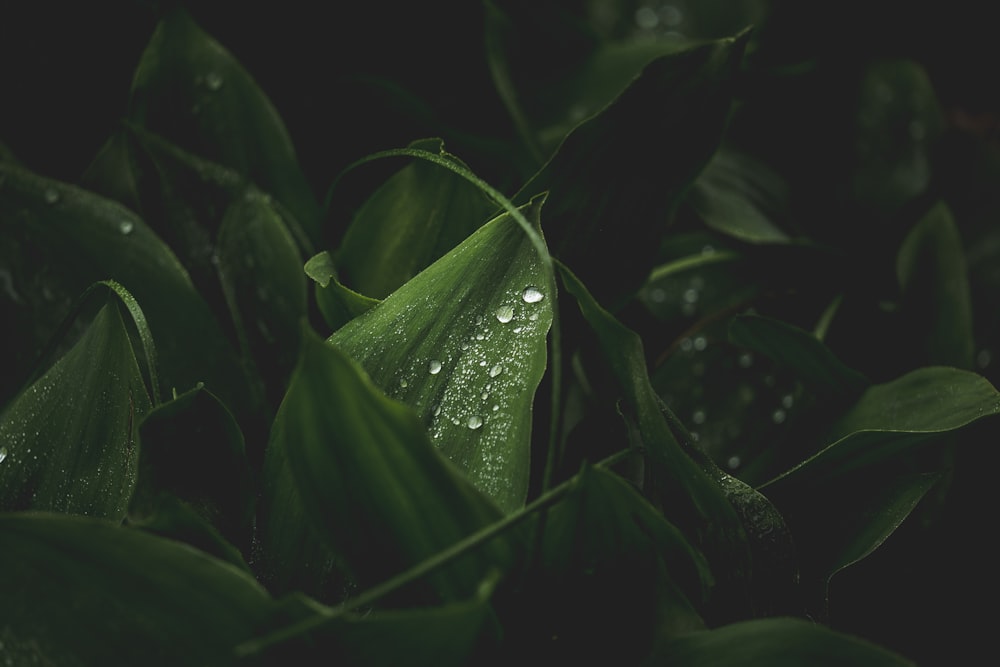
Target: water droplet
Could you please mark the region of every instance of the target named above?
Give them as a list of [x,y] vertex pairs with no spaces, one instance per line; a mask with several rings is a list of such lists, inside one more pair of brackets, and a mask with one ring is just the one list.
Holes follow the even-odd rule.
[[405,379],[400,379],[399,383],[400,387],[404,388],[408,387],[408,381]]
[[441,371],[442,367],[442,363],[437,360],[430,360],[428,366],[428,370],[430,374],[435,375]]
[[699,336],[694,339],[693,344],[694,349],[698,351],[702,351],[706,349],[707,345],[707,339],[703,336]]
[[977,366],[981,369],[986,369],[991,363],[992,359],[992,355],[991,350],[984,348],[977,353],[976,360]]
[[484,319],[482,315],[478,315],[475,319],[475,323],[477,326],[482,325]]
[[529,319],[531,321],[537,321],[539,316],[537,312],[530,314]]
[[483,421],[481,417],[477,415],[474,415],[469,417],[467,422],[468,428],[474,430],[479,429],[483,425]]
[[652,288],[649,292],[649,299],[655,303],[663,303],[666,299],[666,292],[661,288]]
[[460,348],[463,350],[468,350],[470,346],[470,344],[468,341],[464,341],[460,344]]
[[217,72],[210,72],[205,77],[205,83],[209,90],[213,91],[218,91],[223,86],[223,79]]
[[690,352],[693,347],[693,342],[690,338],[686,337],[680,341],[680,349],[684,352]]
[[482,400],[487,400],[489,397],[489,393],[488,391],[484,391],[481,395]]
[[692,422],[695,424],[703,424],[706,420],[706,414],[704,410],[699,409],[694,411],[692,415]]
[[498,321],[502,323],[508,323],[513,319],[514,315],[514,311],[513,307],[509,306],[502,306],[495,311],[495,315]]
[[489,374],[490,377],[496,377],[503,372],[503,368],[500,364],[496,364],[490,369]]
[[58,191],[53,188],[47,188],[43,195],[45,202],[51,205],[56,203],[60,200],[60,195]]
[[484,359],[479,362],[479,366],[484,367],[488,364],[487,363]]
[[697,302],[699,298],[699,294],[698,289],[690,288],[685,290],[683,297],[684,302],[689,304],[693,304]]
[[515,333],[520,333],[523,331],[523,327],[517,327],[513,329],[514,334]]
[[527,303],[536,303],[542,300],[545,296],[536,287],[528,287],[523,290],[522,297],[523,301]]
[[715,254],[715,248],[711,245],[707,244],[702,247],[701,252],[702,256],[711,256]]
[[127,220],[123,220],[119,223],[118,228],[121,234],[126,235],[130,234],[134,228],[134,222]]
[[789,409],[793,406],[794,402],[794,396],[791,394],[787,394],[783,396],[781,401],[782,405],[785,409]]
[[493,411],[498,411],[500,407],[498,404],[494,404],[492,408]]
[[649,30],[655,29],[659,23],[659,17],[655,9],[648,7],[641,7],[635,11],[635,21],[638,27],[642,29]]
[[437,404],[433,406],[432,411],[432,415],[435,417],[439,416],[441,411],[441,404]]
[[741,368],[748,368],[752,366],[753,362],[753,355],[749,352],[745,352],[738,357],[738,363]]
[[776,424],[780,424],[784,422],[787,416],[784,410],[779,408],[775,410],[772,414],[772,421]]
[[727,466],[731,469],[735,469],[739,467],[741,463],[741,460],[739,456],[733,455],[728,458],[727,462]]
[[6,459],[8,455],[8,450],[4,447],[0,447],[0,463],[1,463]]
[[484,340],[485,338],[485,334],[481,332],[480,332],[476,334],[475,339],[478,340]]

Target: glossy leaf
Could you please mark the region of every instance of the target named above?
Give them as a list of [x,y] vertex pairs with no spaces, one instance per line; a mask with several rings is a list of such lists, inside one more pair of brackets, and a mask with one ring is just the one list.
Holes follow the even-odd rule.
[[132,86],[129,113],[131,121],[178,144],[188,151],[231,168],[277,198],[289,209],[314,243],[319,239],[319,208],[309,185],[299,167],[291,139],[277,111],[250,76],[225,48],[205,33],[184,9],[174,8],[167,11],[155,30],[137,68]]
[[4,510],[45,510],[88,515],[120,521],[124,516],[136,477],[136,437],[139,420],[152,406],[119,310],[118,297],[111,297],[72,348],[0,413],[0,507]]
[[790,194],[788,185],[781,176],[751,155],[724,148],[717,151],[693,185],[687,201],[710,228],[743,241],[754,243],[785,243],[791,238],[785,230]]
[[316,283],[314,293],[317,305],[330,329],[335,331],[352,319],[366,312],[379,303],[379,300],[359,294],[340,283],[336,267],[331,254],[326,250],[309,259],[304,266],[305,273]]
[[[434,448],[421,421],[410,408],[385,396],[354,361],[307,330],[301,358],[273,428],[268,457],[284,457],[292,475],[278,480],[275,497],[280,498],[282,484],[292,483],[310,522],[362,584],[375,584],[431,556],[501,517],[500,511]],[[438,594],[449,601],[471,596],[488,568],[509,557],[504,545],[495,541],[428,576]],[[272,522],[292,521],[296,518],[272,515]]]
[[14,361],[4,379],[5,383],[22,381],[44,342],[48,340],[83,285],[110,278],[123,285],[139,302],[156,340],[163,388],[188,387],[202,381],[229,404],[237,407],[247,404],[245,383],[239,380],[239,362],[213,315],[175,255],[135,213],[117,203],[72,186],[0,164],[0,248],[1,260],[10,270],[14,297],[2,301],[6,320],[17,339],[17,348],[34,352]]
[[806,484],[817,476],[826,476],[877,464],[919,445],[931,438],[956,430],[982,418],[1000,414],[1000,393],[985,378],[970,372],[948,367],[926,367],[911,372],[895,380],[869,387],[849,410],[829,428],[823,439],[826,444],[821,451],[765,485]]
[[232,415],[218,399],[201,385],[152,410],[139,425],[140,447],[136,488],[130,503],[128,516],[130,524],[142,523],[147,530],[157,522],[157,515],[164,513],[162,526],[176,520],[182,525],[194,523],[186,519],[186,513],[174,507],[175,502],[186,506],[193,514],[209,524],[233,544],[249,553],[255,496],[242,434]]
[[217,269],[247,362],[253,364],[267,389],[271,389],[271,403],[276,406],[281,398],[280,389],[285,386],[297,358],[297,348],[300,336],[297,323],[307,314],[307,286],[300,255],[294,240],[268,197],[248,191],[242,198],[235,199],[226,210],[216,243]]
[[[461,242],[491,217],[496,208],[476,186],[454,173],[422,160],[416,160],[389,178],[362,206],[353,219],[336,253],[336,262],[345,283],[360,293],[381,300]],[[455,157],[445,153],[441,139],[426,139],[412,143],[410,148],[432,152],[457,161]]]
[[[507,513],[523,505],[528,487],[532,399],[546,367],[546,335],[552,322],[554,296],[546,290],[551,280],[529,237],[506,213],[490,222],[375,307],[335,332],[328,340],[362,364],[374,383],[390,396],[413,407],[438,448]],[[540,199],[524,210],[524,215],[538,225]]]
[[736,74],[747,40],[746,33],[738,38],[716,41],[654,60],[612,104],[569,134],[547,164],[523,187],[515,199],[518,204],[541,192],[549,192],[545,228],[552,254],[578,273],[599,300],[617,306],[618,301],[638,289],[653,266],[663,232],[687,188],[713,154],[726,127]]
[[752,315],[742,315],[732,318],[729,329],[729,337],[731,342],[767,356],[791,371],[812,390],[827,396],[842,398],[856,396],[871,383],[863,374],[849,367],[818,339],[808,332],[790,324],[775,319]]
[[89,518],[40,514],[0,514],[0,593],[0,658],[14,664],[78,664],[209,665],[228,664],[236,645],[265,630],[277,606],[257,583],[241,571],[179,543]]
[[861,667],[912,667],[913,663],[896,654],[865,641],[805,620],[790,618],[771,618],[745,621],[675,639],[659,648],[643,665],[677,664],[694,667],[716,665],[737,664],[747,667],[796,667],[807,664],[819,667],[839,667],[845,665]]
[[903,312],[909,332],[922,332],[918,350],[922,363],[947,365],[971,369],[973,357],[973,314],[962,237],[946,203],[940,201],[918,222],[902,242],[896,261],[896,272],[902,292]]

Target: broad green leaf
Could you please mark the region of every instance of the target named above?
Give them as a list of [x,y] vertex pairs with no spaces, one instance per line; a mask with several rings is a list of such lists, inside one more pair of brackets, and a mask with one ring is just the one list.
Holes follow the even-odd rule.
[[786,225],[789,201],[789,188],[780,175],[751,155],[724,148],[716,152],[694,184],[688,198],[689,203],[709,227],[719,232],[750,243],[786,243],[790,237],[783,229]]
[[74,346],[0,413],[0,510],[45,510],[88,515],[120,521],[124,515],[136,478],[136,436],[139,420],[152,407],[127,331],[121,317],[117,295],[112,297],[101,309]]
[[[475,185],[456,174],[423,160],[416,160],[389,178],[362,206],[353,219],[337,251],[335,259],[343,281],[362,294],[382,299],[461,242],[491,217],[496,208]],[[441,139],[426,139],[411,143],[410,148],[432,152],[452,160],[457,159],[444,152]]]
[[690,667],[704,667],[722,665],[740,665],[746,667],[800,667],[804,665],[819,667],[913,667],[911,661],[862,639],[845,634],[805,620],[780,617],[739,622],[675,639],[661,646],[642,665],[647,666],[674,664]]
[[379,300],[359,294],[340,283],[332,255],[326,250],[309,259],[304,266],[305,273],[316,283],[314,294],[319,309],[330,329],[335,331],[352,319],[366,312],[379,303]]
[[134,211],[141,210],[139,194],[131,159],[128,134],[124,129],[118,129],[102,146],[82,175],[79,184],[90,191],[121,203]]
[[813,390],[824,395],[840,398],[855,397],[871,383],[861,373],[845,365],[834,353],[812,334],[793,325],[771,318],[752,315],[739,315],[730,320],[729,337],[733,343],[765,355],[795,373],[799,379]]
[[654,262],[666,226],[690,184],[716,150],[727,123],[736,76],[748,35],[716,41],[654,60],[612,104],[569,134],[547,164],[521,189],[514,202],[521,203],[540,192],[549,192],[545,230],[553,255],[577,272],[599,300],[613,305],[634,292],[645,280]]
[[[280,499],[283,484],[292,483],[310,522],[362,583],[375,584],[424,560],[501,517],[501,512],[434,448],[420,419],[410,408],[385,396],[365,374],[362,368],[338,349],[306,330],[299,364],[274,424],[267,456],[286,459],[291,475],[279,479],[273,497]],[[430,584],[444,600],[458,600],[471,595],[489,568],[508,559],[507,546],[494,541],[428,576]],[[280,521],[293,522],[297,518],[272,515],[269,519],[282,531]]]
[[[646,495],[663,508],[666,518],[681,529],[693,543],[705,553],[716,579],[721,583],[738,588],[745,586],[743,579],[750,575],[749,544],[740,518],[700,456],[699,461],[689,456],[670,428],[658,397],[650,384],[641,340],[637,334],[623,325],[597,303],[584,286],[569,269],[560,264],[560,274],[568,292],[575,297],[582,313],[598,338],[601,351],[611,371],[611,379],[627,407],[626,417],[636,424],[640,449],[648,464]],[[724,590],[724,595],[741,595],[736,589]]]
[[[488,579],[471,598],[438,606],[407,610],[386,610],[361,613],[345,612],[299,603],[300,612],[306,612],[300,621],[271,634],[236,647],[240,665],[312,665],[347,664],[360,667],[366,666],[397,665],[439,667],[475,664],[485,659],[484,650],[490,650],[490,642],[483,639],[487,633],[494,632],[490,599],[494,587]],[[296,602],[291,597],[285,604]]]
[[133,80],[129,110],[131,121],[178,144],[188,151],[231,168],[277,198],[290,210],[314,243],[318,242],[320,217],[318,204],[298,164],[291,138],[275,108],[249,75],[225,48],[205,33],[183,9],[171,8],[162,18],[150,40],[138,66]]
[[253,364],[264,383],[271,404],[276,405],[297,358],[297,349],[300,338],[298,323],[307,313],[307,285],[298,248],[269,197],[248,191],[242,198],[235,199],[226,210],[216,244],[218,273],[247,362]]
[[[485,224],[468,239],[412,279],[378,305],[336,331],[328,341],[362,364],[374,383],[390,396],[413,407],[435,445],[508,514],[524,504],[528,485],[533,395],[546,369],[546,335],[552,322],[554,297],[546,287],[551,280],[529,237],[506,213]],[[542,202],[536,199],[523,213],[537,226]]]
[[154,665],[228,665],[235,646],[266,630],[277,606],[250,576],[180,543],[84,517],[37,514],[0,514],[0,599],[0,660],[8,664],[97,665],[131,664]]
[[714,580],[702,554],[688,543],[683,534],[615,473],[587,466],[573,478],[568,495],[551,508],[538,525],[542,533],[539,557],[519,581],[514,594],[495,601],[505,632],[505,650],[529,652],[540,660],[551,661],[557,654],[564,662],[571,655],[586,655],[603,649],[610,636],[619,644],[621,664],[630,664],[648,651],[656,634],[675,635],[706,628],[699,614]]
[[156,341],[163,389],[189,387],[201,381],[236,410],[249,402],[234,351],[177,257],[135,213],[114,202],[75,187],[0,164],[0,266],[9,272],[11,284],[7,300],[1,300],[15,349],[24,355],[11,363],[3,378],[7,395],[14,390],[13,382],[21,382],[82,286],[110,278],[123,285],[141,305]]
[[1000,414],[1000,394],[988,380],[974,373],[949,367],[924,367],[891,381],[869,387],[843,416],[833,423],[823,437],[824,446],[822,450],[765,485],[807,484],[815,478],[862,468],[885,461],[942,434],[959,429],[979,419]]
[[903,313],[908,329],[917,340],[920,363],[946,365],[971,369],[974,352],[972,303],[961,235],[947,205],[939,201],[916,225],[904,239],[896,259],[896,271],[903,298]]
[[195,523],[187,520],[184,511],[175,509],[175,502],[184,505],[198,517],[212,526],[233,544],[248,553],[253,522],[254,492],[242,434],[232,415],[218,399],[201,385],[151,410],[139,425],[140,446],[136,487],[129,506],[128,521],[150,530],[159,515],[164,514],[160,527],[176,519],[182,526]]

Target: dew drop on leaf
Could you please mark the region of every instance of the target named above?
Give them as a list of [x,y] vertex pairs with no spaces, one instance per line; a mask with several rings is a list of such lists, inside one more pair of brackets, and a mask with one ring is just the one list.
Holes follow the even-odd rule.
[[481,417],[477,415],[474,415],[469,417],[467,422],[468,428],[474,430],[479,429],[483,425],[483,421]]
[[119,223],[118,228],[121,234],[126,235],[130,234],[134,228],[134,223],[128,220],[124,220]]
[[786,412],[782,409],[776,409],[772,414],[772,421],[776,424],[780,424],[784,422],[786,418]]
[[542,300],[544,296],[536,287],[526,287],[522,294],[523,301],[527,303],[536,303]]
[[210,72],[205,76],[205,83],[209,90],[213,91],[218,91],[223,86],[223,79],[218,73]]
[[435,375],[441,371],[442,367],[442,363],[437,360],[430,360],[428,366],[428,370],[430,374]]
[[490,377],[496,377],[503,372],[503,368],[500,364],[496,364],[490,369],[489,374]]
[[59,192],[53,188],[49,188],[45,190],[43,195],[45,202],[49,204],[54,204],[58,202],[60,198]]
[[514,316],[514,312],[513,307],[509,306],[502,306],[496,310],[495,314],[497,319],[502,323],[507,323],[511,321]]

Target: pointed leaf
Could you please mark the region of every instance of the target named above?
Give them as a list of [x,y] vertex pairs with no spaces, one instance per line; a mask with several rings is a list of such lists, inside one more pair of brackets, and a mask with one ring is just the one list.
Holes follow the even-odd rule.
[[674,639],[661,647],[643,664],[647,666],[673,664],[695,667],[735,664],[747,667],[797,667],[806,664],[817,667],[839,667],[846,665],[861,667],[912,667],[913,663],[896,654],[861,639],[835,631],[808,621],[792,618],[772,618],[740,622]]
[[813,335],[797,327],[775,319],[751,315],[738,315],[731,320],[729,331],[730,342],[765,355],[790,370],[812,390],[825,395],[840,398],[855,397],[871,383],[861,373],[847,366],[827,347]]
[[749,35],[717,41],[659,58],[651,63],[623,94],[597,116],[576,127],[541,171],[522,189],[514,201],[520,203],[541,192],[550,192],[545,229],[553,255],[578,272],[600,301],[614,304],[637,290],[652,268],[664,229],[687,188],[717,148],[727,122],[736,74]]
[[720,149],[709,162],[694,184],[687,200],[710,228],[743,241],[754,243],[785,243],[791,238],[783,229],[789,206],[789,187],[782,177],[753,156],[730,149]]
[[921,363],[971,368],[974,353],[973,318],[970,290],[961,235],[947,205],[939,201],[917,224],[905,238],[899,252],[896,263],[896,271],[902,291],[903,311],[909,331],[922,333],[917,335]]
[[861,396],[854,406],[832,425],[822,440],[827,444],[821,451],[765,485],[807,484],[813,479],[877,464],[942,434],[959,429],[979,419],[1000,414],[1000,393],[984,378],[974,373],[948,367],[926,367],[911,372],[890,382],[871,386]]
[[335,331],[352,319],[366,312],[379,303],[379,300],[368,297],[351,290],[339,282],[335,265],[331,254],[326,250],[309,259],[304,266],[305,273],[316,282],[315,296],[318,307],[330,329]]
[[225,48],[202,31],[183,9],[169,9],[158,25],[140,61],[133,80],[129,116],[134,123],[170,139],[191,152],[229,167],[272,194],[290,210],[315,244],[319,238],[319,208],[309,185],[299,167],[291,139],[275,108],[249,75]]
[[2,382],[9,383],[22,381],[44,342],[48,340],[82,286],[110,278],[123,285],[141,305],[157,343],[162,388],[190,387],[201,380],[235,409],[248,403],[244,382],[235,380],[241,374],[234,351],[223,335],[218,324],[175,255],[139,217],[121,205],[78,188],[32,174],[27,171],[0,165],[0,262],[10,272],[15,298],[0,301],[5,310],[5,320],[16,337],[14,349],[31,351],[11,365]]
[[[431,444],[423,424],[410,408],[386,397],[368,378],[360,367],[336,348],[306,331],[302,356],[276,420],[268,455],[288,458],[293,481],[306,513],[320,534],[363,583],[376,583],[433,555],[500,517],[500,511],[473,487]],[[472,594],[491,565],[506,558],[504,546],[495,541],[428,576],[434,588],[445,599],[457,600]]]
[[235,646],[266,629],[276,606],[263,589],[245,573],[179,543],[88,518],[40,514],[0,515],[0,599],[0,656],[15,664],[93,665],[101,664],[184,665],[227,665]]
[[[508,214],[490,222],[375,307],[335,332],[328,340],[362,364],[374,383],[390,396],[412,406],[442,452],[507,513],[523,505],[528,487],[532,402],[546,365],[545,338],[552,321],[554,295],[546,292],[551,280],[531,240]],[[537,225],[542,200],[537,200],[524,209],[524,214]]]
[[[454,173],[422,160],[417,160],[390,177],[363,205],[353,219],[337,251],[336,260],[344,282],[363,294],[376,298],[384,298],[465,239],[490,217],[496,208],[475,185]],[[426,139],[411,143],[410,148],[432,152],[453,160],[458,159],[445,153],[441,139]]]
[[171,510],[172,499],[187,505],[191,511],[214,527],[233,544],[248,552],[253,519],[254,493],[242,434],[232,415],[218,399],[201,385],[157,407],[144,418],[139,426],[140,448],[136,488],[129,506],[129,523],[152,522],[163,507],[170,515],[177,514]]
[[136,477],[136,432],[140,418],[150,409],[150,402],[120,310],[117,297],[111,297],[87,328],[81,339],[59,360],[0,413],[0,510],[47,510],[95,516],[119,521],[123,518]]

